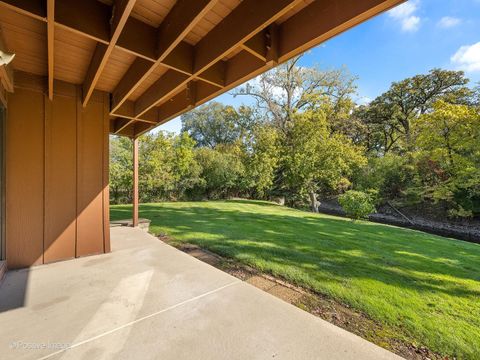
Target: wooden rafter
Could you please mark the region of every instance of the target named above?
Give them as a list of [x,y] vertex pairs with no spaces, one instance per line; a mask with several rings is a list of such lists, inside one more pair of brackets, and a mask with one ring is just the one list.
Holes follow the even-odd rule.
[[47,0],[47,41],[48,65],[48,99],[53,100],[54,75],[54,40],[55,42],[54,34],[55,22],[54,24],[55,12],[55,0]]
[[[112,112],[119,108],[123,103],[154,70],[159,65],[177,48],[185,37],[198,22],[219,0],[179,0],[171,10],[158,29],[156,35],[157,48],[156,61],[152,65],[145,60],[140,58],[135,61],[119,83],[113,93],[113,97]],[[191,57],[190,49],[188,44],[185,43],[180,46],[180,52],[173,54],[176,57],[181,57],[182,61]],[[188,64],[186,70],[190,70]]]
[[47,16],[47,11],[41,1],[23,0],[2,0],[0,3],[4,6],[10,9],[20,13],[34,18],[38,20],[45,21]]
[[[226,63],[225,85],[224,89],[218,89],[207,84],[199,82],[197,88],[196,107],[268,70],[280,62],[284,62],[293,56],[297,55],[329,39],[379,13],[388,10],[398,4],[402,0],[367,0],[360,2],[353,0],[346,0],[335,6],[328,6],[323,2],[314,2],[278,27],[274,25],[270,30],[270,38],[265,55],[265,60],[256,54],[252,56],[252,51],[243,51],[232,58]],[[180,93],[167,104],[159,106],[158,111],[159,124],[169,120],[188,110],[187,101]],[[308,45],[302,46],[301,37],[307,40]],[[171,114],[167,109],[176,109]],[[182,112],[178,109],[184,106]]]
[[266,61],[267,44],[267,40],[266,31],[262,31],[253,37],[243,44],[242,43],[242,48],[258,58],[263,61]]
[[155,108],[145,114],[140,118],[136,119],[134,116],[134,107],[135,103],[131,101],[126,101],[117,111],[117,115],[121,119],[127,121],[117,121],[117,125],[114,132],[116,134],[120,134],[127,128],[135,123],[140,122],[147,124],[150,126],[154,126],[159,123],[158,112]]
[[154,88],[159,86],[159,84],[167,82],[166,74],[155,83],[137,101],[135,108],[135,116],[139,117],[163,101],[170,93],[175,93],[188,82],[194,80],[201,74],[220,61],[234,49],[242,44],[266,27],[273,23],[301,1],[297,0],[272,0],[259,2],[258,0],[244,0],[226,17],[199,42],[195,47],[193,61],[193,74],[182,82],[176,82],[169,84],[171,91],[167,94],[162,93],[157,96],[152,96]]
[[7,108],[7,97],[5,88],[4,88],[2,83],[0,81],[0,104]]
[[[108,59],[108,52],[119,48],[137,57],[112,93],[113,115],[120,118],[113,121],[112,130],[120,134],[135,137],[151,128],[240,84],[282,62],[309,49],[370,18],[399,4],[405,0],[329,0],[315,1],[288,18],[289,11],[305,0],[243,0],[194,46],[185,41],[186,36],[207,13],[218,0],[178,0],[158,29],[127,15],[130,0],[118,0],[115,7],[124,6],[125,10],[117,13],[119,23],[124,28],[115,33],[117,19],[112,21],[112,7],[101,1],[93,0],[74,1],[68,0],[55,0],[55,11],[53,24],[96,41],[98,45],[85,81],[86,94],[91,93]],[[48,23],[48,3],[54,0],[0,0],[0,5]],[[170,69],[134,102],[127,100],[139,85],[147,79],[157,66],[164,66]],[[233,51],[244,50],[226,60]],[[283,22],[275,25],[281,17]],[[195,96],[187,95],[193,91]]]
[[279,61],[283,62],[295,56],[300,54],[313,47],[373,17],[398,5],[407,0],[344,0],[342,1],[337,1],[335,6],[326,1],[315,1],[304,9],[283,23],[280,30],[281,36],[281,44],[280,48]]
[[[4,99],[1,101],[6,103],[6,97],[5,92],[14,92],[13,71],[11,64],[8,65],[4,65],[0,66],[0,96]],[[5,44],[2,33],[0,28],[0,50],[4,52],[9,52]]]
[[[69,31],[71,31],[100,43],[108,45],[111,37],[111,30],[110,21],[112,13],[112,7],[95,0],[84,0],[80,1],[62,0],[55,0],[55,25]],[[154,36],[149,42],[146,38],[144,34],[155,33],[156,29],[140,21],[130,18],[125,26],[121,36],[116,45],[116,47],[120,48],[138,57],[143,58],[151,62],[155,62],[156,58],[155,54],[156,40]],[[36,0],[0,0],[0,6],[7,8],[40,21],[47,22],[47,10],[42,1]],[[125,37],[124,34],[138,34],[138,37]],[[139,43],[138,38],[142,39]]]
[[118,40],[126,24],[132,10],[135,4],[136,0],[116,0],[112,8],[111,27],[111,34],[109,43],[107,45],[100,43],[97,44],[95,51],[87,72],[83,86],[83,98],[82,103],[85,108],[99,79],[102,72],[108,61],[109,57],[113,51]]

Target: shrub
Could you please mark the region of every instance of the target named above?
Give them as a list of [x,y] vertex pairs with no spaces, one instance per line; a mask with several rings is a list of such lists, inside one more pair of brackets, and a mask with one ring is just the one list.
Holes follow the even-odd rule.
[[339,197],[339,202],[345,212],[347,216],[355,220],[366,218],[370,214],[376,211],[373,201],[370,195],[360,191],[356,191],[350,190],[344,194]]

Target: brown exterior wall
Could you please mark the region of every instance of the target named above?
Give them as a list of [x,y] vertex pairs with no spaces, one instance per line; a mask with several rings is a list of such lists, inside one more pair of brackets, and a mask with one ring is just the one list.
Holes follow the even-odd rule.
[[43,219],[44,205],[44,97],[42,93],[17,89],[14,96],[10,96],[8,101],[6,133],[6,257],[9,268],[21,267],[43,263],[43,241],[44,223]]
[[109,98],[106,94],[95,92],[88,106],[84,109],[81,104],[81,91],[79,87],[64,83],[57,83],[53,102],[44,94],[43,83],[30,79],[23,79],[8,100],[6,139],[6,258],[9,269],[19,268],[109,251],[108,184],[108,119]]

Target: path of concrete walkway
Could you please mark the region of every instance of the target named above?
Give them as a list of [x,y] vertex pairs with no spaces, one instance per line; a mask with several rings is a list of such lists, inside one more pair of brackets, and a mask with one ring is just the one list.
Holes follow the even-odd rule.
[[401,359],[395,355],[276,298],[165,244],[140,230],[128,228],[112,228],[112,253],[41,266],[26,270],[8,272],[0,288],[0,359],[210,359],[330,359],[370,359]]

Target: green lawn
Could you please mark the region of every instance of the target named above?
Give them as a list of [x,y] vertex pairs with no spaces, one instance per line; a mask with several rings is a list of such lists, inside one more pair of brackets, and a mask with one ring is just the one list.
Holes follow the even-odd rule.
[[[406,229],[366,222],[353,223],[347,219],[298,211],[264,202],[244,201],[223,201],[219,202],[185,202],[140,205],[140,216],[152,220],[151,232],[169,234],[175,241],[192,243],[325,294],[364,312],[390,329],[401,339],[425,346],[444,355],[455,355],[460,358],[480,358],[480,246],[460,241],[451,240]],[[112,206],[111,219],[130,218],[130,206]]]

